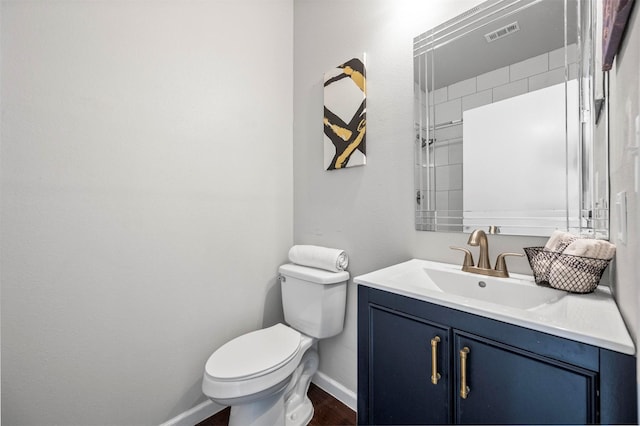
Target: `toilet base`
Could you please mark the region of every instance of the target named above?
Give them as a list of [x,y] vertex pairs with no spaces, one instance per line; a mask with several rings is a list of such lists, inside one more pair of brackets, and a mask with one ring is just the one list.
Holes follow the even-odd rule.
[[259,393],[243,399],[243,404],[237,399],[233,400],[213,399],[220,403],[230,405],[231,409],[229,421],[229,426],[306,426],[312,419],[314,412],[314,408],[307,394],[311,379],[317,370],[319,361],[314,339],[307,338],[301,349],[305,351],[298,366],[287,380]]
[[303,402],[298,405],[291,411],[286,413],[285,426],[307,426],[313,417],[314,412],[314,408],[311,402],[307,396]]
[[318,369],[319,359],[318,353],[315,347],[311,347],[305,353],[300,364],[292,376],[291,381],[285,393],[285,401],[286,421],[285,426],[305,426],[311,421],[314,411],[313,405],[307,395],[309,386],[312,378]]
[[264,426],[285,425],[285,416],[284,393],[286,387],[282,385],[282,388],[268,396],[246,404],[232,405],[228,425],[231,426]]

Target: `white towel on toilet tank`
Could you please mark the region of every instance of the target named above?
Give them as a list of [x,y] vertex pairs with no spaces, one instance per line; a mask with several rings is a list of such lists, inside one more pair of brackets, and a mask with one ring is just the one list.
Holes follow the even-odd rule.
[[311,245],[294,245],[289,251],[289,260],[294,263],[300,265],[323,269],[334,272],[344,271],[348,265],[348,256],[344,250],[323,247]]

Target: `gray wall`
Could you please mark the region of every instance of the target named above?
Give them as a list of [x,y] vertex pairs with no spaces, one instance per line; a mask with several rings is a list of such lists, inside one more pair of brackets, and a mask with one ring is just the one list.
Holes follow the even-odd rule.
[[[461,255],[448,249],[449,245],[465,245],[467,236],[463,234],[420,232],[414,231],[412,128],[413,124],[412,41],[414,36],[472,7],[481,1],[364,0],[321,2],[313,0],[295,0],[294,65],[294,242],[334,246],[346,249],[351,257],[350,271],[354,276],[415,257],[455,263],[461,261]],[[367,55],[367,166],[329,172],[322,169],[322,73],[364,51]],[[321,343],[321,371],[356,392],[356,288],[350,283],[345,333]],[[638,249],[638,230],[630,228],[630,242],[619,250],[617,297],[635,340],[637,331],[636,311],[638,304],[635,287],[640,276],[637,269]],[[638,29],[636,8],[631,36],[618,72],[629,90],[621,104],[626,105],[627,99],[636,115],[638,110]],[[523,247],[544,244],[544,238],[508,236],[489,236],[492,256],[503,251],[517,251]],[[630,186],[629,167],[619,155],[612,155],[613,193],[622,185]],[[531,273],[526,259],[509,259],[510,271]],[[627,112],[614,118],[615,125],[629,127]],[[639,216],[633,199],[629,217],[635,220]],[[622,168],[625,178],[616,177]]]
[[[634,339],[637,345],[640,328],[638,313],[639,297],[638,285],[640,281],[640,210],[640,182],[635,183],[635,173],[640,173],[640,163],[629,148],[634,145],[640,145],[640,128],[635,127],[637,122],[640,127],[640,41],[640,6],[636,3],[628,23],[626,34],[610,74],[610,140],[611,238],[617,247],[615,279],[615,287],[616,299]],[[627,241],[623,243],[618,236],[618,209],[615,205],[615,195],[620,192],[626,192],[628,207],[627,211],[628,235]]]
[[202,401],[201,378],[208,355],[231,338],[282,318],[276,272],[293,240],[292,130],[293,6],[292,0],[192,1],[35,1],[2,2],[2,239],[2,423],[6,425],[149,425],[162,423]]
[[[294,10],[294,239],[296,243],[315,244],[345,249],[350,255],[350,275],[355,276],[411,257],[414,235],[412,196],[413,190],[412,148],[412,38],[414,34],[406,20],[412,18],[411,7],[418,1],[334,1],[296,0]],[[367,74],[367,166],[328,171],[323,170],[323,134],[322,130],[323,102],[323,73],[347,60],[366,52]],[[352,391],[356,390],[356,288],[349,284],[345,330],[340,336],[320,342],[320,370]],[[465,9],[462,1],[458,9]],[[455,9],[448,13],[455,16]]]

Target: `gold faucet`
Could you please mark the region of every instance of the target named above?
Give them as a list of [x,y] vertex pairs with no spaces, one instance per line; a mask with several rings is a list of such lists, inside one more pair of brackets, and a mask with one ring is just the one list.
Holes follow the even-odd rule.
[[474,265],[473,257],[470,250],[465,248],[450,246],[451,249],[463,251],[465,255],[462,267],[462,271],[484,275],[505,278],[509,276],[505,260],[505,256],[523,256],[522,254],[509,252],[499,254],[496,260],[495,268],[491,268],[489,257],[488,240],[486,234],[483,230],[477,229],[472,232],[469,238],[467,244],[471,246],[480,246],[478,265]]
[[490,270],[491,268],[489,260],[488,243],[486,233],[482,230],[477,229],[472,232],[469,238],[467,244],[471,246],[480,246],[479,255],[478,268],[485,270]]

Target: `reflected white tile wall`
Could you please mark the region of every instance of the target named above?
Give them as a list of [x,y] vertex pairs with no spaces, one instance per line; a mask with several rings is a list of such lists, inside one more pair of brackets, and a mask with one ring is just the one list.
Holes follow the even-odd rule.
[[453,84],[449,86],[448,95],[449,100],[463,97],[467,95],[475,93],[477,91],[476,84],[476,77],[470,79],[464,80]]
[[457,98],[440,104],[435,104],[435,125],[461,120],[462,118],[461,98]]
[[479,107],[493,102],[493,91],[489,89],[466,96],[462,98],[462,107],[463,111],[470,109]]
[[529,91],[528,80],[527,78],[519,80],[494,88],[493,91],[493,101],[495,102],[513,97],[527,93]]
[[[429,102],[436,107],[430,109],[430,122],[437,126],[446,123],[454,122],[462,119],[462,112],[488,104],[560,83],[564,80],[565,49],[561,48],[517,63],[488,72],[471,79],[464,80],[436,90],[429,94]],[[439,210],[454,209],[462,209],[462,179],[463,175],[462,158],[463,153],[462,132],[462,124],[441,127],[435,130],[435,144],[432,148],[431,164],[431,178],[435,177],[435,186],[437,191],[448,191],[450,193],[434,195],[432,199]],[[569,79],[577,78],[577,46],[573,44],[566,49],[566,55],[570,66]],[[428,188],[425,181],[423,188]]]
[[487,73],[481,75],[477,77],[477,90],[480,91],[488,89],[506,84],[510,81],[509,76],[509,68],[510,67],[506,66]]
[[516,63],[510,66],[510,80],[512,82],[545,72],[549,70],[549,54],[547,53]]

